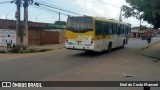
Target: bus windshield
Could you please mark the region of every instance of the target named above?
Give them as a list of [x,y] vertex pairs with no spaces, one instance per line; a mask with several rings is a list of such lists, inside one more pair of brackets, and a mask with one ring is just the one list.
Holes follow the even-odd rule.
[[93,30],[93,23],[92,18],[88,17],[71,17],[68,19],[67,28],[68,30],[77,31],[87,31],[85,30],[89,31],[87,30]]

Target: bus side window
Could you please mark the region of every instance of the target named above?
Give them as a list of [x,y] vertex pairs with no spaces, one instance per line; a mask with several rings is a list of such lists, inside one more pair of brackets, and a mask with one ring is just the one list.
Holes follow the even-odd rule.
[[102,23],[97,21],[96,24],[96,35],[102,35],[102,32],[103,28]]
[[120,34],[122,34],[122,29],[123,31],[122,26],[122,25],[120,25]]
[[124,30],[123,25],[120,25],[120,34],[123,34],[124,32]]
[[108,23],[103,23],[103,27],[104,27],[103,31],[104,35],[107,35],[108,33]]
[[110,35],[112,34],[112,24],[108,24],[108,28],[107,32],[108,30],[107,34]]
[[124,26],[123,24],[123,34],[126,34],[125,24]]
[[122,25],[122,29],[121,34],[124,34],[124,25]]
[[123,28],[124,26],[124,34],[126,34],[126,28],[124,24]]
[[120,25],[117,24],[117,32],[118,36],[120,33],[120,29],[121,29]]
[[124,26],[124,30],[125,32],[123,33],[127,34],[127,26]]
[[112,27],[112,34],[116,34],[116,30],[117,30],[116,24],[113,24]]
[[128,34],[129,30],[128,26],[126,26],[126,34]]

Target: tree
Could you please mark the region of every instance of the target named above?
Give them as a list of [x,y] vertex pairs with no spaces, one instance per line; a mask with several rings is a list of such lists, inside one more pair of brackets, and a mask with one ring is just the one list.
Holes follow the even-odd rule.
[[127,18],[128,18],[132,16],[135,17],[140,20],[140,19],[144,19],[142,20],[146,21],[151,24],[154,25],[154,28],[160,28],[160,22],[159,24],[160,20],[160,0],[126,0],[126,2],[131,6],[128,6],[124,5],[123,8],[124,14],[122,15],[126,17]]

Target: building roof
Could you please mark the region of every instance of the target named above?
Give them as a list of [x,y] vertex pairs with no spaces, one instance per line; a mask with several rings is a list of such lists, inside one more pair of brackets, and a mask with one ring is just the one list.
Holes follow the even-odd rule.
[[[5,28],[12,27],[16,27],[16,20],[0,19],[0,28]],[[37,28],[45,28],[46,23],[41,23],[33,22],[29,21],[28,23],[28,27]],[[25,26],[22,24],[25,22],[21,21],[21,27]]]

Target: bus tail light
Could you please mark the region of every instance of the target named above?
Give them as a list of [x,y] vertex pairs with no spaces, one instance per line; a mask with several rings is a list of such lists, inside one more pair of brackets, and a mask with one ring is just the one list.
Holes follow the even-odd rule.
[[68,42],[68,38],[66,38],[66,42]]
[[92,45],[94,40],[92,38],[91,43]]
[[93,44],[93,41],[91,41],[91,44]]

